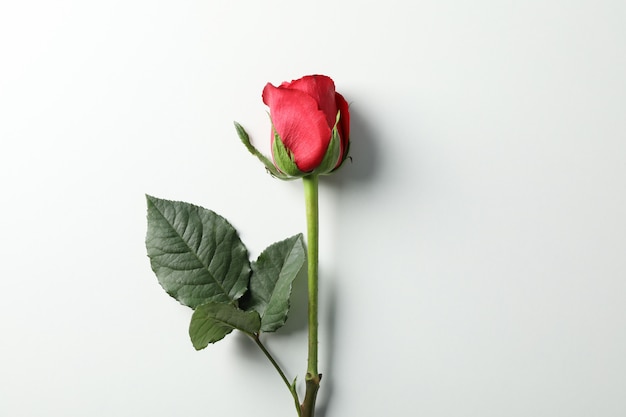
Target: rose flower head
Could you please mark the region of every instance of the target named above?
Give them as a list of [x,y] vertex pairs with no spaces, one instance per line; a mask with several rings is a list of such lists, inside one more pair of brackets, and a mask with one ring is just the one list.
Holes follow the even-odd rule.
[[240,137],[249,150],[261,160],[272,174],[282,179],[298,178],[312,174],[328,174],[340,167],[347,157],[349,148],[349,127],[350,118],[348,104],[342,95],[336,92],[333,80],[326,75],[310,75],[290,82],[285,82],[277,87],[269,83],[265,87],[262,94],[263,102],[268,106],[272,127],[271,139],[273,164],[252,147],[246,133],[240,125],[236,125]]

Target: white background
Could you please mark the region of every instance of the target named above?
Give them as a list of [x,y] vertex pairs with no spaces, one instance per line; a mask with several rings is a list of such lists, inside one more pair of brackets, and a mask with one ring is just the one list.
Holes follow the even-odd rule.
[[[626,4],[622,0],[438,1],[277,0],[65,1],[5,1],[0,4],[0,417],[295,416],[290,396],[276,374],[250,341],[237,334],[196,353],[186,335],[191,311],[167,296],[157,283],[145,254],[145,193],[199,204],[223,214],[236,226],[254,258],[268,244],[305,230],[301,184],[273,180],[238,141],[231,121],[241,121],[260,148],[267,149],[269,123],[260,96],[263,86],[313,73],[329,74],[352,105],[352,160],[337,175],[323,179],[321,187],[321,386],[318,416],[539,417],[624,417],[626,408]],[[290,377],[303,376],[307,364],[302,283],[296,285],[291,319],[281,332],[267,341]]]

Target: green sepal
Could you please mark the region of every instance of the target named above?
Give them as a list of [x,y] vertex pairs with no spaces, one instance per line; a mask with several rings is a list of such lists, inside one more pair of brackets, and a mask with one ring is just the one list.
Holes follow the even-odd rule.
[[[343,165],[344,161],[348,158],[350,149],[350,145],[351,143],[348,138],[346,145],[346,147],[344,151],[340,161],[339,160],[337,164],[328,174],[332,173],[336,171]],[[341,147],[341,139],[339,136],[338,128],[338,124],[340,119],[340,112],[338,112],[338,113],[334,129],[333,130],[333,135],[336,135]]]
[[298,178],[307,175],[298,168],[295,162],[293,155],[285,146],[278,133],[274,129],[274,138],[272,150],[273,150],[273,157],[277,168],[284,174],[292,178]]
[[217,342],[236,329],[251,335],[259,331],[261,323],[259,315],[256,311],[243,311],[231,304],[211,302],[201,305],[196,308],[192,316],[189,328],[189,334],[193,345],[196,350],[204,349],[208,344]]
[[266,157],[255,148],[251,143],[249,136],[243,127],[239,123],[235,121],[234,124],[238,135],[240,139],[246,147],[249,152],[253,155],[257,157],[265,166],[268,172],[273,176],[277,178],[285,180],[290,178],[279,171],[273,163]]
[[345,148],[344,153],[340,162],[331,172],[332,173],[336,171],[341,167],[342,167],[346,159],[349,158],[349,154],[351,142],[349,140],[346,145],[346,150]]
[[332,131],[332,136],[323,159],[319,166],[313,171],[313,173],[321,175],[327,174],[333,171],[337,165],[341,152],[341,139],[338,130],[338,125],[340,118],[340,112],[338,111],[335,124]]

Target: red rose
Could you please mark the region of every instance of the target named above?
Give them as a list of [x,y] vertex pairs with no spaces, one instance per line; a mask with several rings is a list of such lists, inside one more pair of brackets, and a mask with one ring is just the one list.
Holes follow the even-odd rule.
[[274,163],[281,172],[292,177],[298,177],[312,173],[325,174],[337,169],[346,158],[349,144],[349,115],[348,104],[341,94],[335,92],[335,86],[332,79],[323,75],[310,75],[291,82],[285,82],[276,87],[268,83],[264,88],[262,97],[265,104],[269,106],[272,125],[272,152]]

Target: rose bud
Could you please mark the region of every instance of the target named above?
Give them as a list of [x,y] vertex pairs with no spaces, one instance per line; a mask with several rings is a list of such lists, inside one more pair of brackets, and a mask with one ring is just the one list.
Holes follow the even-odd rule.
[[332,79],[323,75],[310,75],[291,82],[285,82],[276,87],[269,83],[265,87],[262,94],[263,102],[269,106],[272,125],[272,149],[273,165],[255,149],[251,145],[247,135],[240,125],[235,124],[240,137],[249,150],[261,160],[272,174],[282,179],[291,179],[313,174],[327,174],[339,168],[348,155],[349,141],[349,113],[348,104],[341,94],[337,93]]
[[275,87],[268,83],[264,89],[262,97],[265,104],[269,106],[273,132],[272,143],[272,151],[274,162],[278,169],[286,174],[297,177],[313,173],[326,174],[339,167],[346,158],[349,141],[349,114],[347,101],[340,94],[335,92],[335,86],[332,79],[323,75],[312,75]]

